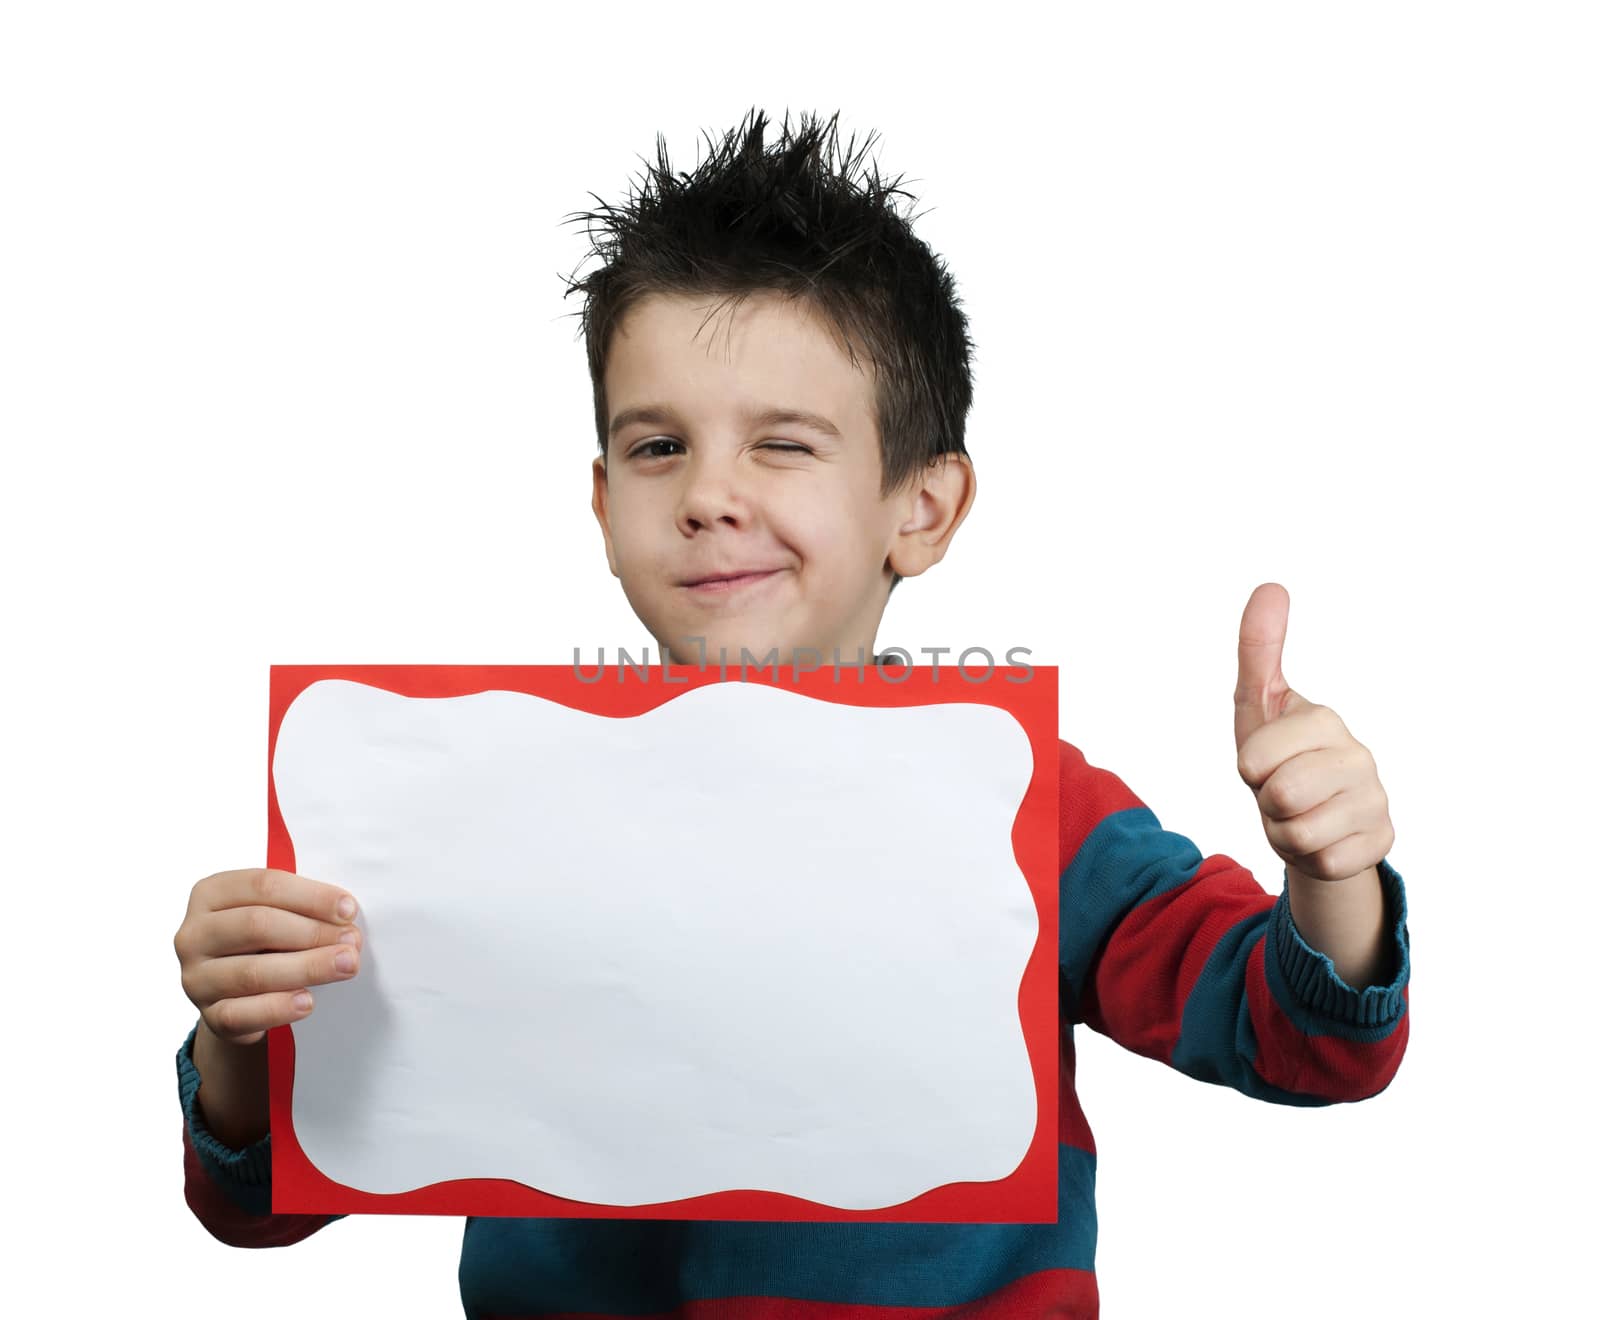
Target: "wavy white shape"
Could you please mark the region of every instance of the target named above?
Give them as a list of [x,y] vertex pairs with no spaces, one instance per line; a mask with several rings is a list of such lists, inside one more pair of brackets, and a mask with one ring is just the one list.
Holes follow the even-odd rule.
[[316,1013],[295,1026],[295,1132],[308,1158],[332,1180],[367,1192],[394,1193],[462,1177],[510,1178],[567,1199],[629,1207],[735,1188],[779,1191],[850,1211],[892,1206],[945,1183],[1002,1179],[1019,1166],[1038,1122],[1036,1091],[1018,1015],[1019,982],[1038,933],[1038,912],[1010,844],[1014,820],[1033,770],[1028,737],[1009,711],[970,702],[892,708],[847,706],[777,687],[728,681],[694,688],[635,718],[597,717],[533,695],[500,690],[449,698],[410,698],[357,682],[323,679],[299,694],[282,719],[272,773],[299,872],[349,888],[362,904],[363,968],[353,981],[319,987]]

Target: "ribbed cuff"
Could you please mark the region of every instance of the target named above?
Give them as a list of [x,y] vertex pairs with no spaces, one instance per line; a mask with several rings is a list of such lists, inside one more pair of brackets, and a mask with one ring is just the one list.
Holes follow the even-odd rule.
[[243,1207],[258,1213],[267,1213],[260,1206],[270,1203],[271,1162],[270,1132],[251,1145],[241,1149],[230,1148],[221,1143],[206,1126],[196,1101],[202,1079],[191,1057],[198,1024],[188,1034],[177,1054],[178,1092],[184,1116],[195,1151],[206,1171]]
[[1385,858],[1377,867],[1385,903],[1386,957],[1397,969],[1388,985],[1371,985],[1358,992],[1337,975],[1332,959],[1309,945],[1295,926],[1290,911],[1286,867],[1285,885],[1271,916],[1271,930],[1282,975],[1295,999],[1309,1012],[1342,1024],[1380,1029],[1392,1025],[1406,1008],[1403,992],[1410,974],[1406,898],[1402,879]]

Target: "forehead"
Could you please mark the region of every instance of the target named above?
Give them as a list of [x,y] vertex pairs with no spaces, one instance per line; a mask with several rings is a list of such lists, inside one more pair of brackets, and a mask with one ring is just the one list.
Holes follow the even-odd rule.
[[778,406],[812,410],[834,419],[842,427],[857,424],[871,409],[871,383],[860,354],[855,366],[820,315],[805,304],[760,291],[738,302],[717,295],[651,294],[629,310],[614,330],[606,367],[607,400],[613,417],[624,409],[659,404],[680,407],[724,401],[745,411]]

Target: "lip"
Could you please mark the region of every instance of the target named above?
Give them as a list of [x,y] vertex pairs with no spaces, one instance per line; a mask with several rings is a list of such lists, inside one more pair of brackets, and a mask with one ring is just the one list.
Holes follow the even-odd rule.
[[730,595],[775,577],[782,569],[772,570],[754,571],[734,576],[684,585],[683,589],[698,597],[716,597]]

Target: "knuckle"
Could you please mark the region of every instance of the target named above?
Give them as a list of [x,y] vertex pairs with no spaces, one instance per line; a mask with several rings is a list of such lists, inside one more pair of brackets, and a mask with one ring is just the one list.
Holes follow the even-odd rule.
[[213,1005],[214,1030],[221,1036],[231,1036],[241,1031],[243,1026],[239,1019],[239,1008],[234,1000],[224,1000]]
[[270,941],[271,909],[264,906],[252,906],[248,911],[246,919],[246,934],[252,948],[264,947]]
[[260,903],[270,905],[277,891],[277,886],[269,870],[265,868],[252,868],[249,883],[251,892]]
[[248,958],[243,961],[239,971],[239,985],[245,994],[252,995],[262,993],[266,988],[264,972],[259,958]]

